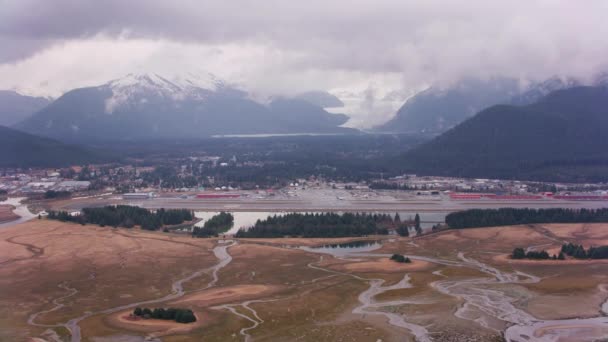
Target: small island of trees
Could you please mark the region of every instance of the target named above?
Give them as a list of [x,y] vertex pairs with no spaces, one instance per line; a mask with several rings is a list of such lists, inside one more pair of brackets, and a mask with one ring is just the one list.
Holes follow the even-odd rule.
[[219,214],[215,215],[204,223],[203,227],[194,227],[192,234],[193,237],[217,237],[219,234],[224,233],[234,226],[234,217],[231,213],[221,212]]
[[393,254],[390,259],[399,263],[409,263],[413,262],[408,258],[410,257],[405,257],[404,255],[398,254]]
[[197,320],[192,310],[188,309],[172,308],[155,308],[153,309],[136,307],[133,312],[132,315],[136,317],[140,317],[146,319],[153,319],[172,320],[179,323],[187,323],[196,322]]
[[83,208],[80,215],[73,216],[64,211],[48,211],[48,218],[68,222],[74,222],[84,224],[90,223],[105,226],[131,228],[137,225],[146,230],[156,230],[166,225],[176,225],[188,221],[192,221],[194,218],[192,211],[184,209],[159,209],[154,213],[147,209],[134,206],[119,205],[117,206],[108,206],[97,208]]

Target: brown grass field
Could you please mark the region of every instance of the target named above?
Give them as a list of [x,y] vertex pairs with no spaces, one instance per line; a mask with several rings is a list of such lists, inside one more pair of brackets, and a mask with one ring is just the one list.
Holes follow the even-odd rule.
[[[349,258],[341,258],[306,251],[293,246],[312,246],[357,240],[353,239],[242,239],[226,250],[233,259],[219,270],[215,283],[210,268],[219,262],[212,249],[222,243],[216,239],[200,239],[157,232],[84,226],[47,220],[34,220],[0,230],[0,341],[52,341],[51,334],[68,342],[70,334],[63,324],[88,312],[95,313],[78,322],[83,341],[142,341],[146,337],[160,337],[164,341],[244,341],[248,334],[254,341],[414,341],[414,336],[409,330],[390,324],[385,316],[377,314],[354,314],[352,310],[361,305],[358,297],[370,287],[371,279],[382,280],[382,287],[391,287],[409,276],[409,286],[380,292],[372,299],[376,303],[393,302],[381,307],[380,311],[396,314],[414,324],[424,327],[433,341],[501,341],[501,332],[455,316],[465,299],[439,292],[434,285],[441,282],[489,278],[488,274],[472,267],[460,267],[459,253],[504,272],[523,272],[540,278],[538,282],[486,285],[518,296],[513,305],[541,319],[553,319],[599,316],[599,306],[608,298],[608,261],[514,261],[507,257],[514,247],[537,247],[554,252],[565,241],[597,245],[608,244],[608,224],[565,224],[450,230],[417,238],[386,239],[374,255]],[[142,305],[148,307],[181,307],[192,309],[198,318],[196,323],[184,324],[158,320],[133,320],[128,318],[132,307],[105,313],[101,311],[143,301],[158,299],[170,294],[172,282],[202,270],[207,270],[183,284],[185,292],[183,296],[157,303]],[[445,260],[445,263],[416,259],[410,264],[400,264],[387,259],[393,253]],[[492,322],[492,326],[507,327],[504,322]],[[34,322],[27,322],[35,312]]]
[[7,222],[14,220],[19,218],[19,216],[13,213],[13,207],[8,205],[0,205],[0,223]]

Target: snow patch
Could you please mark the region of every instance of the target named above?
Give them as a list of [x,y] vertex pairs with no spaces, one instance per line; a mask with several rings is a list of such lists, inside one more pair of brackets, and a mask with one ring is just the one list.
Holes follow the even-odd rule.
[[226,87],[226,84],[210,73],[197,74],[190,72],[182,74],[178,74],[170,76],[163,76],[156,73],[136,74],[130,74],[122,78],[110,81],[103,86],[108,88],[113,94],[105,100],[105,112],[112,115],[119,107],[128,106],[134,106],[138,104],[144,104],[155,98],[176,101],[184,101],[188,100],[203,101],[209,97],[212,93]]

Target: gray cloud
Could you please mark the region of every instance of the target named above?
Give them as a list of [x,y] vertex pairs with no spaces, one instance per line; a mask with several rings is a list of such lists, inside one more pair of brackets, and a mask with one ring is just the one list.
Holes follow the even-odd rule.
[[[84,49],[94,50],[99,54],[124,58],[119,71],[136,65],[161,66],[172,61],[200,61],[200,66],[233,77],[260,92],[294,92],[309,88],[329,88],[361,94],[367,116],[390,92],[392,104],[397,93],[404,99],[413,91],[429,84],[448,83],[463,77],[489,77],[497,75],[536,79],[557,75],[587,77],[607,67],[608,2],[602,0],[574,1],[559,0],[497,1],[476,0],[464,1],[421,0],[417,1],[386,0],[300,1],[203,1],[117,0],[95,1],[65,0],[44,1],[20,0],[0,0],[0,44],[11,47],[0,49],[0,72],[8,73],[9,79],[0,85],[10,86],[11,77],[26,79],[35,62],[64,71],[85,68],[59,63],[62,53],[80,54],[83,58],[79,63],[92,64],[82,80],[73,79],[75,85],[102,79],[94,73],[108,73],[109,66],[100,61],[85,60],[89,55]],[[124,46],[131,42],[133,46],[128,56],[116,50],[116,45]],[[365,97],[366,90],[373,90],[372,99]],[[383,103],[381,112],[389,111]]]

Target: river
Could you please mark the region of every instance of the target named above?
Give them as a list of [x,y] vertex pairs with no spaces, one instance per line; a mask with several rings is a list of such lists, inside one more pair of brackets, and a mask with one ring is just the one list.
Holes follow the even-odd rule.
[[0,205],[10,205],[16,208],[12,212],[20,217],[15,220],[7,222],[0,223],[0,228],[6,228],[20,223],[25,222],[37,216],[31,212],[30,212],[26,204],[20,202],[26,198],[21,198],[13,197],[8,199],[4,201],[0,201]]
[[[604,316],[556,320],[542,320],[517,307],[516,302],[527,294],[525,289],[518,290],[511,286],[503,286],[540,282],[540,278],[533,275],[517,271],[511,273],[502,271],[458,252],[458,261],[407,254],[410,259],[425,261],[448,266],[473,268],[491,276],[486,277],[463,279],[451,279],[447,278],[431,283],[432,287],[441,293],[461,299],[465,302],[455,311],[454,315],[459,318],[471,321],[481,326],[503,334],[507,342],[527,342],[531,341],[548,342],[575,341],[598,341],[608,338],[608,317]],[[326,269],[309,263],[309,267],[328,272],[350,276],[368,282],[370,287],[359,295],[358,300],[362,304],[354,309],[352,313],[382,315],[387,318],[390,325],[406,329],[415,336],[416,340],[422,342],[432,341],[426,328],[408,321],[404,315],[386,311],[390,306],[425,304],[422,302],[405,299],[381,302],[375,302],[374,297],[386,291],[411,287],[408,274],[394,286],[383,286],[384,279],[369,279],[346,273]],[[337,258],[389,257],[389,254],[372,253],[381,245],[371,241],[372,245],[350,248],[343,246],[316,248],[303,248],[310,252],[332,255]],[[608,315],[608,298],[598,309],[598,314]],[[602,284],[600,290],[608,294],[608,285]]]

